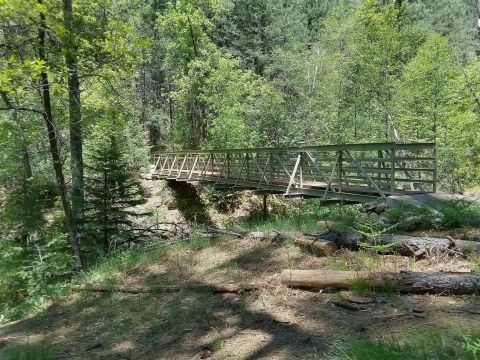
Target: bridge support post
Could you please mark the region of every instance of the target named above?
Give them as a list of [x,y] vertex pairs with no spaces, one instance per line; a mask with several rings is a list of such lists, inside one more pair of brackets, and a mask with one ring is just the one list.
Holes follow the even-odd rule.
[[268,214],[267,200],[267,196],[269,195],[265,194],[263,196],[263,217],[266,218],[267,218]]
[[343,172],[343,151],[341,150],[339,151],[338,152],[338,191],[340,198],[340,204],[343,204],[342,192]]

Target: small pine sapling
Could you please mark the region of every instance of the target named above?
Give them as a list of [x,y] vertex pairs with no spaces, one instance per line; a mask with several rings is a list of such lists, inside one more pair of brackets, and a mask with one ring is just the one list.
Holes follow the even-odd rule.
[[119,147],[115,136],[111,135],[106,143],[99,144],[91,153],[90,162],[87,166],[86,199],[86,230],[94,245],[102,244],[104,252],[113,251],[121,245],[129,242],[133,237],[133,218],[138,214],[131,208],[145,203],[140,185],[134,173],[126,161],[123,153]]

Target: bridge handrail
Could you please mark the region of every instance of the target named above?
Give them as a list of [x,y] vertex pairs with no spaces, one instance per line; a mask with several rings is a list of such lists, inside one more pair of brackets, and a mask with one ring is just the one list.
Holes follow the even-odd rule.
[[169,150],[159,151],[155,153],[156,155],[165,154],[207,154],[211,153],[215,154],[232,153],[257,153],[261,152],[266,153],[289,152],[314,151],[316,152],[343,151],[389,150],[394,147],[397,150],[433,150],[437,147],[435,143],[404,143],[387,142],[383,143],[374,143],[352,144],[328,145],[294,146],[296,147],[276,147],[254,148],[242,148],[212,149],[184,150]]

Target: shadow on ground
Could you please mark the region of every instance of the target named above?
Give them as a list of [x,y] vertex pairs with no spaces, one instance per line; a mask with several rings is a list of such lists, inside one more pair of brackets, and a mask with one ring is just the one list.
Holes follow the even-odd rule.
[[[415,331],[416,335],[435,327],[440,331],[449,331],[452,325],[447,316],[454,315],[460,329],[470,328],[479,332],[480,318],[480,305],[477,297],[466,298],[463,302],[445,301],[446,297],[392,297],[359,311],[346,310],[332,305],[329,300],[336,295],[287,289],[278,285],[272,289],[261,289],[252,293],[216,294],[208,273],[233,267],[238,268],[238,276],[245,282],[250,282],[265,264],[270,264],[267,275],[277,272],[282,265],[278,257],[278,246],[265,244],[259,248],[254,247],[205,268],[203,272],[195,270],[196,263],[190,258],[172,260],[161,275],[148,277],[148,284],[155,282],[181,285],[178,291],[170,292],[161,291],[139,294],[79,292],[74,294],[66,303],[54,305],[36,316],[0,328],[0,347],[8,348],[14,344],[45,344],[51,348],[55,358],[82,359],[226,359],[312,359],[325,358],[331,344],[352,334],[363,334],[375,338]],[[420,317],[411,316],[409,310],[413,307],[425,307]],[[441,306],[428,307],[436,301],[441,301]],[[377,317],[378,313],[394,315],[391,317]],[[139,274],[138,280],[145,281],[145,274]],[[393,316],[401,312],[407,312],[405,316]],[[182,261],[184,267],[175,267]]]
[[180,212],[187,221],[193,223],[197,223],[212,226],[213,224],[205,205],[201,200],[195,187],[186,182],[172,181],[166,180],[169,187],[173,192],[177,207]]

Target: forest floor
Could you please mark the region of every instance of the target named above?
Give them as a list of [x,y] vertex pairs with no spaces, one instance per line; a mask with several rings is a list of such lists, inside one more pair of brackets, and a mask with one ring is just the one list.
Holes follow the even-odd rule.
[[[391,291],[356,293],[352,291],[334,292],[290,289],[280,283],[279,274],[284,269],[314,269],[392,271],[408,270],[423,271],[472,271],[472,261],[455,257],[430,257],[419,260],[393,255],[386,256],[365,252],[340,251],[330,257],[316,257],[301,250],[291,242],[277,243],[250,238],[199,238],[184,245],[156,248],[137,258],[129,259],[127,253],[97,268],[80,283],[100,283],[111,287],[111,291],[74,290],[62,301],[53,302],[43,310],[26,319],[0,326],[0,353],[18,345],[42,346],[49,355],[44,358],[66,359],[325,359],[341,343],[359,335],[370,339],[407,341],[437,333],[448,339],[467,333],[480,334],[480,296],[400,295]],[[251,292],[215,294],[212,290],[216,284],[237,284],[256,283],[260,288]],[[144,286],[152,291],[136,294],[114,291],[112,284],[130,287]],[[361,303],[350,309],[338,305],[359,298]],[[177,291],[163,291],[160,287],[177,287]]]
[[[285,268],[308,269],[341,268],[347,263],[356,263],[368,269],[397,270],[405,269],[426,270],[436,269],[453,270],[466,269],[468,264],[457,261],[437,263],[434,259],[413,261],[399,256],[378,257],[360,253],[342,252],[330,258],[318,258],[302,252],[292,245],[280,245],[254,240],[223,239],[200,249],[178,249],[162,256],[138,263],[123,273],[116,274],[114,283],[128,285],[178,285],[186,289],[172,293],[158,292],[135,294],[115,292],[100,293],[87,291],[74,293],[62,303],[54,303],[44,311],[24,320],[0,328],[0,346],[16,344],[47,344],[55,358],[82,359],[292,359],[320,359],[326,357],[332,344],[356,334],[361,334],[373,339],[407,339],[435,331],[451,338],[466,332],[480,333],[480,298],[476,296],[399,295],[390,293],[363,294],[372,302],[358,306],[358,310],[348,310],[331,303],[350,294],[344,293],[327,293],[289,289],[279,283],[278,274]],[[250,293],[228,294],[214,294],[208,290],[209,286],[219,284],[254,282],[265,287]],[[205,285],[195,290],[191,285]]]

